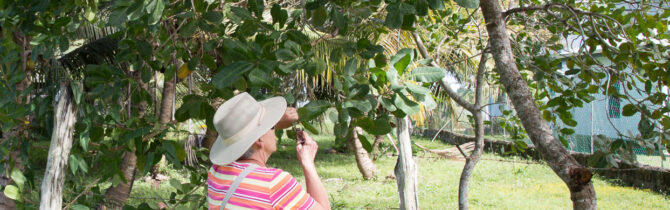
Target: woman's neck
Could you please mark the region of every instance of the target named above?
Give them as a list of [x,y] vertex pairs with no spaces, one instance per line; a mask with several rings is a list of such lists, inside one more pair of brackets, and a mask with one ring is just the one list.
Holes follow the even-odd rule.
[[251,158],[245,159],[238,159],[237,162],[244,163],[250,163],[258,165],[262,167],[266,167],[265,161],[262,161],[252,157]]

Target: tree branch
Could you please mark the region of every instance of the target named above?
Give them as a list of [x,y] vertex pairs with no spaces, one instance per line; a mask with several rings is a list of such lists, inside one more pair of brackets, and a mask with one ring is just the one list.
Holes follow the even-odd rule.
[[[460,105],[467,110],[471,112],[475,112],[475,108],[473,104],[470,103],[463,98],[459,95],[453,90],[451,88],[448,83],[447,77],[446,76],[442,78],[440,83],[443,87],[447,93],[456,103]],[[413,37],[421,55],[426,59],[433,59],[428,53],[420,37],[417,32],[412,32]],[[441,67],[433,60],[429,65],[436,67]]]

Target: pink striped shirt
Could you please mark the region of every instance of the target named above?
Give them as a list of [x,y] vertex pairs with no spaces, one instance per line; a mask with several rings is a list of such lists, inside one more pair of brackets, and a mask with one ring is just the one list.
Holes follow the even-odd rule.
[[[226,209],[308,209],[314,204],[314,200],[301,186],[294,177],[280,169],[258,167],[245,177],[226,206]],[[234,162],[225,166],[213,165],[208,172],[208,208],[218,210],[225,195],[235,178],[250,164]]]

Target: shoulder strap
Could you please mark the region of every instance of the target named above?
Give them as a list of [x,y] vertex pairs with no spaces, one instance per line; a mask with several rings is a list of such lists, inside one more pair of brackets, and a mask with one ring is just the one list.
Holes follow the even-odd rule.
[[224,210],[224,208],[229,200],[233,197],[232,196],[245,177],[254,169],[258,167],[258,165],[252,164],[251,164],[241,172],[236,178],[230,187],[225,196],[220,206],[220,210]]

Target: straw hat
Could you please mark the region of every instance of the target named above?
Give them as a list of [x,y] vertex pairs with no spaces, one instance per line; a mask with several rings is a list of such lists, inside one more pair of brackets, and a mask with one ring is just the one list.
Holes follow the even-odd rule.
[[256,141],[276,124],[286,111],[287,104],[283,97],[274,97],[258,102],[251,96],[245,92],[235,96],[227,101],[219,107],[214,116],[213,121],[215,128],[219,135],[211,149],[210,156],[211,161],[217,165],[225,165],[230,163],[242,156],[251,146]]

